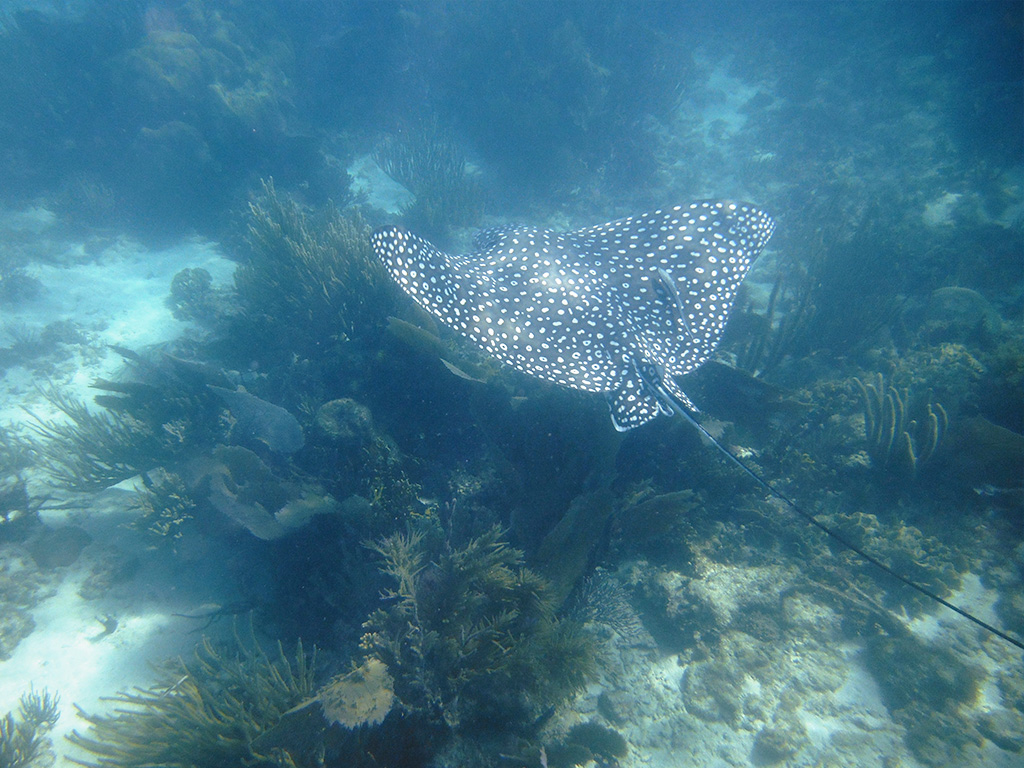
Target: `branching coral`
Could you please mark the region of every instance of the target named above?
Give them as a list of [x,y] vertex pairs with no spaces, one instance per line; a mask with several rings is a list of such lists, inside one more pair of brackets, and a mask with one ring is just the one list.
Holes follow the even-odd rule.
[[80,714],[91,726],[87,735],[73,731],[68,740],[96,758],[94,762],[78,762],[94,768],[161,766],[165,768],[253,764],[270,765],[297,765],[287,753],[272,748],[265,754],[255,744],[256,739],[278,723],[284,714],[313,695],[315,652],[307,655],[300,642],[291,661],[278,643],[276,658],[267,655],[252,636],[247,643],[236,637],[237,649],[232,655],[217,650],[206,638],[196,649],[193,662],[179,660],[165,666],[156,685],[119,694],[111,699],[116,705],[111,715]]
[[34,446],[41,466],[60,485],[73,491],[94,491],[108,487],[164,462],[171,454],[165,441],[160,439],[152,427],[131,416],[92,411],[81,401],[53,387],[42,392],[49,403],[67,417],[67,421],[48,420],[31,413],[33,419],[28,426],[43,439]]
[[4,768],[29,768],[46,741],[46,734],[59,719],[58,696],[44,689],[39,692],[31,690],[21,696],[17,718],[13,713],[7,713],[0,721],[0,765]]
[[517,718],[534,718],[540,708],[558,702],[582,686],[594,660],[591,643],[575,622],[554,618],[550,590],[547,581],[523,566],[523,554],[503,541],[497,526],[460,548],[431,553],[420,534],[395,534],[371,546],[385,559],[382,569],[397,585],[383,596],[391,604],[372,613],[364,626],[363,648],[386,663],[395,681],[395,692],[404,707],[457,728],[501,710],[510,728]]
[[363,332],[383,325],[394,290],[369,245],[369,227],[356,211],[340,212],[332,207],[313,217],[296,203],[277,193],[272,180],[263,181],[262,194],[250,204],[247,239],[249,253],[234,277],[244,320],[268,333],[260,335],[262,345],[279,343],[286,358],[323,356],[325,341],[342,341],[358,331]]
[[862,394],[864,403],[865,433],[873,466],[880,469],[891,470],[900,476],[915,477],[920,467],[931,458],[948,427],[948,416],[941,404],[927,400],[923,405],[923,413],[919,421],[910,417],[912,399],[909,390],[898,391],[885,383],[884,377],[880,373],[866,383],[857,378],[853,379]]
[[144,487],[137,494],[135,503],[141,514],[134,522],[135,526],[159,537],[164,541],[180,539],[183,534],[182,528],[188,520],[192,519],[196,504],[189,493],[186,484],[179,475],[162,471],[153,479],[148,473],[142,476]]

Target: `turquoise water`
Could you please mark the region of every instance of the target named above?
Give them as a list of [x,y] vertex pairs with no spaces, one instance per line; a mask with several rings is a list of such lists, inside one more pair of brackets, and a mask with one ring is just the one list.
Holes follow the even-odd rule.
[[[1021,254],[1024,246],[1024,60],[1020,3],[168,2],[0,3],[0,715],[0,765],[396,766],[1016,765],[1024,746],[1024,691],[1021,686],[1024,423]],[[831,538],[751,479],[678,413],[682,408],[739,461],[841,539]],[[736,276],[712,284],[710,271],[738,263]],[[950,601],[989,629],[937,604]]]

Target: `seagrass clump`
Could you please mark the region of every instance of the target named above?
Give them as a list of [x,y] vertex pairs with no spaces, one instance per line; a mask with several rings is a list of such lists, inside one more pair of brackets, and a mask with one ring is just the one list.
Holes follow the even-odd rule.
[[163,665],[156,683],[148,688],[122,692],[107,700],[114,704],[111,714],[101,715],[77,711],[91,726],[85,734],[74,731],[67,738],[92,758],[74,761],[93,768],[192,768],[196,766],[297,765],[284,750],[257,746],[256,739],[278,724],[285,713],[313,695],[315,652],[306,653],[300,641],[291,660],[279,643],[273,656],[267,654],[253,637],[244,642],[236,635],[236,647],[229,651],[218,649],[206,637],[196,648],[191,661],[179,659]]

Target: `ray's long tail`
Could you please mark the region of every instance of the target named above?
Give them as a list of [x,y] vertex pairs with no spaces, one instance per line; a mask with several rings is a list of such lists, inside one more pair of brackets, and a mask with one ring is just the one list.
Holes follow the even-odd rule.
[[859,556],[905,585],[951,610],[971,622],[1020,649],[1024,650],[1024,642],[995,627],[967,611],[948,601],[926,587],[901,574],[851,541],[833,528],[821,522],[785,494],[777,489],[769,482],[718,441],[715,437],[682,406],[675,404],[677,411],[681,414],[730,461],[750,477],[769,494],[777,498],[811,524]]

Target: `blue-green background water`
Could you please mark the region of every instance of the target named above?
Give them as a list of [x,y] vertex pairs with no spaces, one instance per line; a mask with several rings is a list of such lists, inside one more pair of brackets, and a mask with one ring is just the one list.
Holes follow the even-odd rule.
[[[321,649],[308,686],[222,715],[233,740],[221,752],[185,735],[217,731],[163,705],[188,698],[184,675],[219,703],[269,695],[232,679],[231,662],[66,687],[58,731],[37,722],[36,766],[75,756],[104,765],[316,765],[545,765],[1013,765],[1024,751],[1020,652],[899,585],[772,502],[680,419],[662,418],[622,436],[612,428],[604,396],[564,390],[505,369],[419,311],[381,269],[367,243],[373,228],[398,222],[452,252],[468,251],[475,230],[514,223],[566,231],[707,197],[749,200],[776,218],[776,233],[743,286],[715,360],[681,381],[714,437],[826,524],[901,573],[1018,638],[1024,634],[1024,127],[1024,5],[1016,2],[167,2],[0,3],[0,601],[0,682],[15,724],[35,721],[16,707],[27,682],[60,693],[63,681],[45,673],[47,654],[108,653],[103,662],[190,654],[197,628],[223,642],[218,659],[236,658],[229,616],[251,623],[260,644]],[[119,732],[95,721],[91,737],[109,745],[167,730],[167,751],[134,758],[62,739],[63,729],[88,730],[69,704],[152,683],[155,699]],[[281,715],[354,666],[387,668],[387,703],[343,717],[318,702],[301,723]],[[81,625],[55,623],[54,595],[67,595]]]

